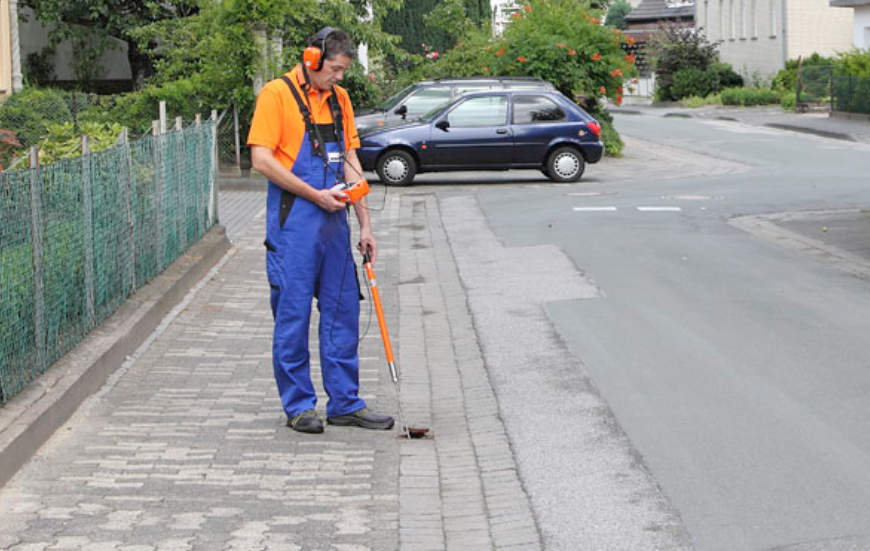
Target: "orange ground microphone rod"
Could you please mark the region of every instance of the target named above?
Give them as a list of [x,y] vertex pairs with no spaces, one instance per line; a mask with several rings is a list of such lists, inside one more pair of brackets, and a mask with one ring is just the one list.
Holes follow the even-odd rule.
[[390,374],[396,390],[396,396],[401,426],[406,438],[412,439],[411,431],[405,421],[399,393],[399,383],[398,372],[395,363],[389,335],[386,324],[377,283],[369,254],[366,251],[363,255],[363,263],[370,290],[371,296],[375,309],[379,327],[384,346],[387,363],[390,370]]

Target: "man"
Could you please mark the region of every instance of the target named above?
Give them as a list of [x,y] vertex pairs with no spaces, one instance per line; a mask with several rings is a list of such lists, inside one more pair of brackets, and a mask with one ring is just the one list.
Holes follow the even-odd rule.
[[[327,27],[312,37],[303,55],[303,62],[281,77],[266,84],[259,94],[247,143],[251,148],[253,167],[268,178],[266,258],[274,322],[273,367],[279,393],[290,427],[299,432],[323,433],[323,422],[315,413],[316,395],[310,377],[308,334],[312,297],[316,297],[320,316],[319,339],[322,382],[328,395],[327,423],[376,429],[391,429],[394,418],[370,412],[358,394],[359,287],[352,255],[345,193],[334,187],[342,182],[352,184],[363,178],[356,151],[360,143],[347,90],[337,86],[355,55],[353,44],[345,32]],[[359,251],[368,252],[374,262],[377,247],[364,197],[353,205],[360,227]]]

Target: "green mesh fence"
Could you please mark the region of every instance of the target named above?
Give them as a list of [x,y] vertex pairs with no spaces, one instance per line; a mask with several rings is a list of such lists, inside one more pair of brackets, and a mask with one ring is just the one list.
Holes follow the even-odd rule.
[[846,112],[870,114],[870,78],[861,78],[851,75],[833,75],[833,110]]
[[215,166],[215,123],[210,121],[160,136],[150,136],[78,158],[64,160],[35,169],[0,173],[0,403],[5,402],[83,339],[88,332],[114,312],[133,291],[155,277],[216,223],[214,198]]

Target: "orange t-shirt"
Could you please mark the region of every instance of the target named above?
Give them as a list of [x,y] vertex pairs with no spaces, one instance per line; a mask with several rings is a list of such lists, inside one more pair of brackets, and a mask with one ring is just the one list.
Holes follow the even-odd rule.
[[[296,101],[284,81],[280,78],[268,82],[259,92],[247,142],[249,146],[255,145],[269,148],[277,160],[289,170],[292,168],[304,139],[306,130],[304,121]],[[355,123],[352,105],[347,91],[343,87],[335,86],[335,91],[342,112],[346,151],[361,146]],[[328,99],[332,92],[327,91],[319,94],[312,88],[308,87],[308,100],[314,124],[329,124],[333,122]],[[300,83],[305,81],[299,64],[285,75],[294,83],[301,98],[305,101],[306,93]]]

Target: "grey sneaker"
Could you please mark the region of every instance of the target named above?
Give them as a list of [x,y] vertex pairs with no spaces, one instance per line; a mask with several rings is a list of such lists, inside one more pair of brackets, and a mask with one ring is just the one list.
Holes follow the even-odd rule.
[[322,421],[316,414],[314,410],[308,410],[287,421],[287,425],[296,431],[306,433],[320,433],[324,432],[324,426]]
[[339,426],[355,426],[370,429],[390,430],[394,424],[394,419],[390,416],[371,412],[366,407],[355,412],[341,416],[327,418],[327,423]]

